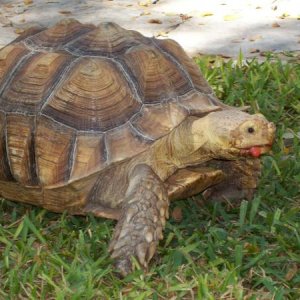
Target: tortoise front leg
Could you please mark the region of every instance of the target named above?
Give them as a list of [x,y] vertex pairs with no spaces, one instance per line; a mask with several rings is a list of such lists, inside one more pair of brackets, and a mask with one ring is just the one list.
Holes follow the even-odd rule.
[[147,268],[149,262],[155,253],[159,240],[163,238],[162,232],[168,215],[168,207],[169,203],[166,190],[163,183],[149,166],[142,164],[135,167],[129,177],[129,185],[126,192],[121,215],[114,232],[109,248],[112,258],[115,259],[115,264],[119,272],[124,276],[131,272],[132,268],[131,257],[135,256],[142,267]]

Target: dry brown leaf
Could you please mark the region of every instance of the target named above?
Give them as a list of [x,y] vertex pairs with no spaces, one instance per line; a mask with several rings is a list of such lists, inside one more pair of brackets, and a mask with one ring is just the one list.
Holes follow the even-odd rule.
[[258,49],[252,48],[254,49],[250,49],[250,53],[258,53],[261,51]]
[[69,15],[73,13],[70,11],[64,10],[60,10],[59,12],[60,14]]
[[33,0],[23,0],[23,1],[25,5],[29,5],[33,3]]
[[258,253],[260,252],[260,248],[257,245],[246,242],[244,245],[244,249],[249,253],[255,254],[253,253]]
[[273,28],[277,28],[281,26],[276,22],[275,21],[272,25]]
[[251,37],[250,36],[249,41],[253,42],[259,40],[263,39],[262,38],[262,36],[260,35],[256,35]]
[[183,218],[182,213],[182,209],[179,207],[177,206],[173,209],[172,214],[172,218],[177,222],[181,222]]
[[162,21],[158,19],[151,19],[147,21],[149,22],[147,23],[156,24],[162,24]]
[[180,14],[180,19],[181,17],[182,21],[186,21],[191,18],[192,18],[192,16],[185,14]]
[[287,273],[285,277],[286,280],[289,281],[296,275],[298,271],[298,267],[296,263],[292,264],[290,268],[289,268]]
[[232,21],[240,18],[240,15],[236,14],[231,14],[233,15],[225,15],[224,17],[224,21]]

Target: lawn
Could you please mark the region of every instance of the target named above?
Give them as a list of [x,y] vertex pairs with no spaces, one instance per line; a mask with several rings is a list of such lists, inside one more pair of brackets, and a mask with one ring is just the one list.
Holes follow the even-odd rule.
[[124,280],[115,276],[107,248],[115,224],[113,221],[89,217],[75,217],[64,214],[56,214],[37,208],[0,200],[0,299],[185,299],[300,299],[300,142],[295,133],[300,132],[300,58],[290,56],[287,63],[270,56],[262,63],[252,59],[246,63],[225,61],[220,58],[203,57],[196,60],[218,96],[225,102],[234,105],[250,105],[252,112],[260,112],[277,125],[277,138],[271,155],[263,157],[263,174],[258,192],[251,202],[243,201],[238,205],[204,203],[200,196],[172,203],[171,209],[181,207],[183,218],[180,222],[170,219],[166,226],[165,237],[161,242],[157,254],[152,261],[149,272],[145,274],[138,268]]

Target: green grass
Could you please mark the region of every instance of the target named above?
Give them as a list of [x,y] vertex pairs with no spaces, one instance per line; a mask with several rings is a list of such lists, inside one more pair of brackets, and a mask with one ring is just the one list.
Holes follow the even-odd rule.
[[263,157],[264,170],[260,186],[256,196],[251,202],[243,201],[240,205],[220,204],[212,204],[204,205],[199,196],[172,204],[172,208],[178,206],[182,208],[183,220],[178,224],[172,219],[167,223],[164,240],[160,244],[157,254],[152,261],[149,272],[145,274],[137,268],[131,275],[122,280],[115,276],[107,251],[107,247],[113,231],[114,222],[92,217],[76,217],[51,213],[41,209],[0,200],[0,299],[268,299],[300,299],[300,174],[299,139],[295,137],[292,144],[287,148],[284,143],[283,134],[287,132],[295,133],[300,131],[300,61],[285,63],[275,59],[268,59],[261,64],[254,60],[245,64],[239,63],[225,62],[217,58],[205,57],[197,61],[218,96],[227,103],[234,105],[250,105],[252,112],[260,111],[277,125],[277,136],[272,155]]

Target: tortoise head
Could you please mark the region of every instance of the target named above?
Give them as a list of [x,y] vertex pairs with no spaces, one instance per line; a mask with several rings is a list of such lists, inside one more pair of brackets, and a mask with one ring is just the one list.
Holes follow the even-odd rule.
[[[247,156],[258,157],[262,154],[267,153],[270,149],[273,143],[275,134],[275,128],[274,124],[266,120],[264,116],[260,114],[250,115],[244,112],[236,110],[224,110],[210,113],[205,118],[205,135],[211,152],[216,155],[216,158],[233,159],[242,156]],[[197,129],[197,120],[193,125],[193,132],[196,133]]]

